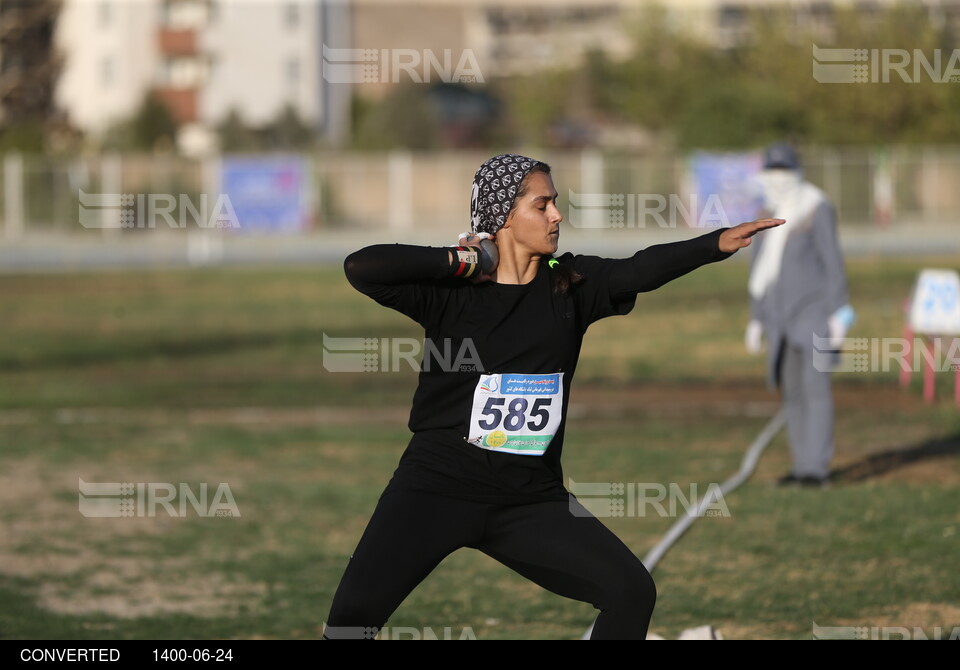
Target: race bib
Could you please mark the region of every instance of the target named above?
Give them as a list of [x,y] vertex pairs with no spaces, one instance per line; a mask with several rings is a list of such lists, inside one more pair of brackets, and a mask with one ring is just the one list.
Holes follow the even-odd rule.
[[483,449],[525,455],[543,455],[559,428],[562,414],[563,390],[563,373],[545,374],[512,374],[481,375],[474,393],[470,422],[468,442]]

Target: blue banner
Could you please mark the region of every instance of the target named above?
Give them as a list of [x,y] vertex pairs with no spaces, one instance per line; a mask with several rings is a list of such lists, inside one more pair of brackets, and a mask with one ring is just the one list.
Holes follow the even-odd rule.
[[759,152],[736,154],[712,154],[701,151],[692,157],[690,169],[696,185],[695,191],[698,196],[698,217],[704,227],[729,227],[758,218],[762,204],[762,195],[756,177],[762,167],[762,156]]
[[241,231],[299,232],[308,229],[311,217],[308,183],[308,170],[304,159],[297,157],[245,157],[241,158],[226,158],[222,161],[221,182],[223,192],[229,197]]

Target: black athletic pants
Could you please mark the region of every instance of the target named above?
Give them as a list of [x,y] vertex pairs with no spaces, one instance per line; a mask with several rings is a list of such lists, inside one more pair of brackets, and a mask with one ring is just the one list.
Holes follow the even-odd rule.
[[574,499],[516,505],[489,504],[455,499],[418,491],[388,490],[382,497],[352,557],[334,597],[325,632],[326,639],[373,637],[406,597],[447,555],[464,546],[478,549],[527,578],[556,594],[593,604],[600,612],[593,629],[592,639],[644,639],[657,595],[651,575],[628,547]]

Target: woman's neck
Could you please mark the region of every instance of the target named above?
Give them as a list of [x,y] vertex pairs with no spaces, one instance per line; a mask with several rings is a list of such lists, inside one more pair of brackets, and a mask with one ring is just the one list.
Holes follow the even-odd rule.
[[495,282],[503,284],[526,284],[532,281],[536,276],[541,258],[540,254],[531,254],[529,250],[514,247],[513,249],[500,248],[500,257],[498,266],[493,276]]

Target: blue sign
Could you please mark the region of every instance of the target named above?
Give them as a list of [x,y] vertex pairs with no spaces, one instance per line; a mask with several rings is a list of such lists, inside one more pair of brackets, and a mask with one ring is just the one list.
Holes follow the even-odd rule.
[[222,161],[221,182],[223,191],[230,199],[241,231],[301,232],[309,226],[311,216],[307,181],[309,172],[304,160],[298,157],[245,157],[241,158],[226,158]]
[[696,184],[698,199],[699,217],[709,219],[715,216],[725,219],[722,226],[732,226],[757,219],[762,207],[762,193],[756,178],[762,167],[762,156],[758,153],[728,154],[711,154],[703,152],[694,155],[691,162],[691,171]]
[[553,395],[557,393],[559,388],[559,373],[540,375],[508,374],[504,374],[502,378],[502,391],[504,395]]

